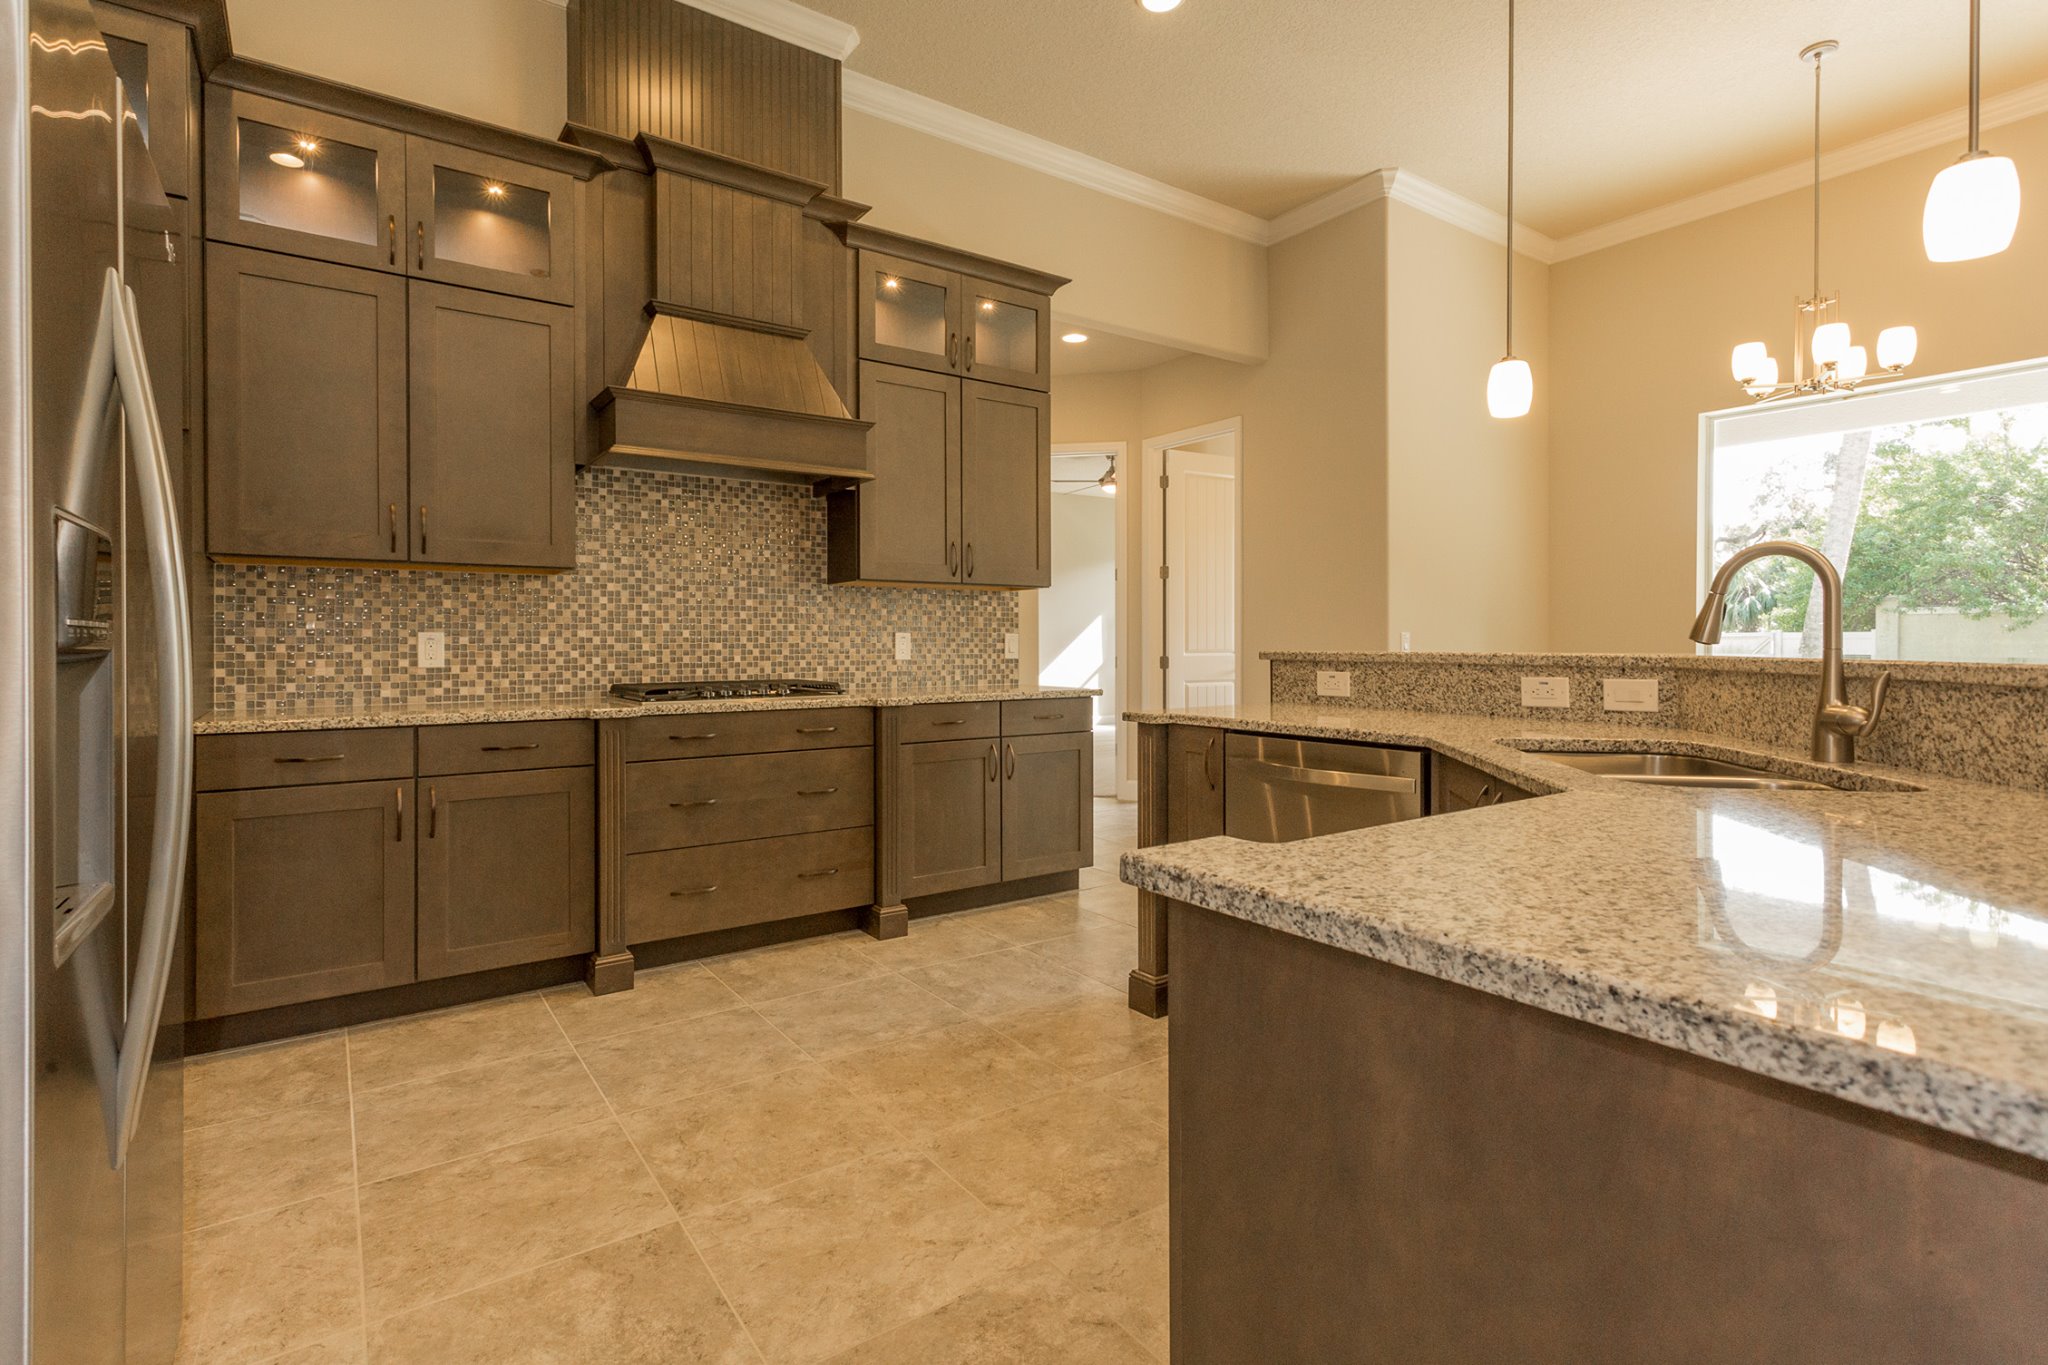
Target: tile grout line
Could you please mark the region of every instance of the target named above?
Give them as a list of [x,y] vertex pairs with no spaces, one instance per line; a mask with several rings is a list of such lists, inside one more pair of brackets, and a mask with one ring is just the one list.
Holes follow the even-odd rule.
[[644,1171],[670,1210],[676,1226],[723,1301],[758,1359],[765,1363],[768,1359],[735,1302],[709,1263],[696,1239],[691,1233],[674,1199],[656,1173],[608,1095],[578,1051],[577,1058],[611,1114],[611,1121],[634,1152]]

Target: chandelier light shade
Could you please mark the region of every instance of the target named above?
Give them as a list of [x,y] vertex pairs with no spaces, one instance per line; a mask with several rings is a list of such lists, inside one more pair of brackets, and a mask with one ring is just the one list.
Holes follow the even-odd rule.
[[1531,409],[1533,398],[1533,373],[1528,362],[1519,358],[1509,357],[1496,362],[1489,374],[1487,386],[1487,402],[1490,416],[1500,419],[1512,419],[1527,415]]
[[1981,148],[1981,0],[1970,0],[1968,122],[1968,150],[1960,160],[1938,173],[1930,187],[1923,213],[1923,243],[1929,260],[1942,263],[1979,259],[2004,252],[2014,238],[2021,208],[2021,189],[2017,170],[2010,158],[1988,154]]
[[1508,0],[1507,164],[1505,247],[1505,354],[1490,370],[1487,385],[1488,412],[1498,420],[1524,417],[1530,411],[1533,399],[1533,375],[1529,363],[1513,355],[1514,219],[1514,87],[1516,19],[1515,0]]
[[[1814,65],[1813,293],[1796,303],[1791,378],[1785,381],[1765,342],[1747,341],[1732,348],[1730,366],[1733,378],[1752,398],[1761,401],[1828,394],[1846,394],[1867,385],[1898,378],[1917,356],[1917,331],[1912,325],[1883,328],[1876,343],[1877,374],[1872,374],[1870,350],[1854,342],[1849,324],[1839,316],[1841,298],[1821,291],[1821,71],[1824,62],[1840,50],[1837,41],[1825,40],[1808,45],[1799,55]],[[1806,370],[1809,355],[1813,372]]]
[[2021,207],[2021,189],[2017,168],[2010,158],[1979,153],[1954,163],[1938,173],[1930,188],[1923,214],[1923,240],[1929,261],[1943,263],[1981,259],[2007,250],[2015,235]]

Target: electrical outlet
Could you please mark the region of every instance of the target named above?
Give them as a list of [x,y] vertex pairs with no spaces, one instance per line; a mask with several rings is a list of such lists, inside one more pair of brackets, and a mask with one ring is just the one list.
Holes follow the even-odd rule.
[[1521,682],[1521,698],[1523,706],[1542,708],[1567,708],[1570,702],[1568,677],[1542,677],[1524,676]]
[[416,641],[417,666],[423,669],[439,669],[447,667],[445,631],[422,631],[417,634]]
[[896,661],[910,661],[913,657],[913,645],[911,632],[894,632],[894,656]]
[[1603,679],[1603,707],[1608,712],[1655,712],[1659,710],[1659,683],[1657,679],[1611,679]]
[[1351,697],[1351,673],[1347,670],[1318,670],[1316,674],[1316,695],[1320,697]]
[[1411,632],[1403,630],[1400,634],[1400,648],[1401,652],[1412,652],[1412,637]]
[[1019,632],[1006,632],[1004,638],[1004,659],[1015,660],[1020,658],[1021,644]]

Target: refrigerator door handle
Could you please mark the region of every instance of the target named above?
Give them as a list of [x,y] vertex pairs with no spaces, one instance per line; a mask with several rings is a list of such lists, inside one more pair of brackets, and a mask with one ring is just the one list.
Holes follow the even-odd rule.
[[171,970],[189,847],[193,766],[190,615],[184,584],[184,555],[166,449],[144,351],[134,295],[111,267],[106,273],[99,329],[112,345],[94,347],[91,391],[105,394],[118,385],[126,421],[151,580],[158,649],[159,743],[153,848],[135,968],[116,1068],[115,1091],[107,1116],[110,1165],[122,1169],[138,1120]]

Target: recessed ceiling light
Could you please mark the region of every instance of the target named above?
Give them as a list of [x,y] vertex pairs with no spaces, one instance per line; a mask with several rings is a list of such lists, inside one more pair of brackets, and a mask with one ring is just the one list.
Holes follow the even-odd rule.
[[1178,8],[1182,0],[1139,0],[1142,7],[1146,10],[1153,13],[1166,13]]
[[1062,335],[1061,340],[1068,344],[1081,344],[1089,340],[1088,333],[1077,331],[1071,331]]

